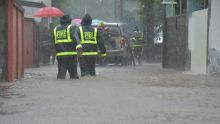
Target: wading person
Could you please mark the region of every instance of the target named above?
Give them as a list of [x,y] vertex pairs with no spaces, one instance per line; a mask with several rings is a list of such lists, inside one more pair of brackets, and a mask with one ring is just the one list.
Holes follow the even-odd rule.
[[91,26],[92,22],[92,17],[88,14],[86,14],[83,18],[81,24],[81,25],[76,31],[76,40],[81,42],[83,53],[80,55],[79,60],[81,72],[81,75],[82,77],[88,75],[92,76],[96,76],[95,66],[96,58],[98,54],[98,50],[100,51],[100,55],[102,56],[106,56],[106,49],[103,42],[101,35],[100,37],[100,32],[96,29],[98,28],[94,28]]
[[[80,42],[77,42],[74,37],[74,35],[76,27],[73,27],[71,24],[71,17],[68,15],[66,15],[60,18],[60,25],[59,25],[54,28],[54,37],[53,35],[55,45],[57,62],[58,62],[58,71],[57,78],[60,79],[65,79],[66,77],[66,72],[68,71],[71,79],[77,79],[79,78],[77,72],[77,55],[76,46],[80,44]],[[77,48],[80,49],[80,47]]]

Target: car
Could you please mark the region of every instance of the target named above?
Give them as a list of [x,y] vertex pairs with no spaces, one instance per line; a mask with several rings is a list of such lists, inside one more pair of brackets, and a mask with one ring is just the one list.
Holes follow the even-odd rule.
[[[123,26],[127,25],[123,23],[107,23],[105,22],[104,24],[105,30],[103,34],[104,34],[104,42],[107,52],[107,56],[104,63],[107,64],[125,65],[127,65],[131,63],[131,52],[129,46],[129,44],[126,37],[125,36],[125,32]],[[93,25],[94,27],[98,27],[98,25]]]

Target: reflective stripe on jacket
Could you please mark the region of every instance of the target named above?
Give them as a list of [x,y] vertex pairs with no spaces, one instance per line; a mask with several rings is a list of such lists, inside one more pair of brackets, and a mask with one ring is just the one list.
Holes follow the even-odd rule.
[[54,39],[56,50],[56,56],[62,56],[77,55],[77,53],[75,49],[76,45],[76,44],[71,37],[71,29],[72,25],[68,25],[64,26],[61,25],[54,28]]
[[87,31],[82,29],[84,28],[81,26],[79,27],[80,33],[80,37],[81,41],[80,42],[83,48],[83,54],[81,55],[98,55],[97,48],[97,28],[93,28],[93,31],[91,30],[92,31],[88,30]]
[[133,43],[134,43],[133,47],[142,47],[143,45],[143,33],[139,32],[138,33],[138,34],[133,37]]

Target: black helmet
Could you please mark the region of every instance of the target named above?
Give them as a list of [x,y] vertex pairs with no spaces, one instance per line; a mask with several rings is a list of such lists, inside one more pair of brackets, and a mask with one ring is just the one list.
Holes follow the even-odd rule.
[[83,18],[81,24],[82,25],[87,25],[88,26],[92,24],[92,16],[91,18],[90,14],[87,13]]
[[72,19],[71,19],[70,15],[65,15],[61,17],[60,20],[60,24],[71,24]]

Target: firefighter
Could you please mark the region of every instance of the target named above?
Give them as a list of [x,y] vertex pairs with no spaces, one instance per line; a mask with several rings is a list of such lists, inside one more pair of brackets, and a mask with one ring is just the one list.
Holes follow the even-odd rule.
[[[68,15],[64,15],[64,16],[60,18],[60,25],[59,25],[54,28],[54,32],[53,36],[55,45],[57,62],[58,62],[58,70],[57,79],[65,79],[66,77],[66,73],[68,70],[71,79],[77,79],[79,78],[77,72],[77,55],[76,46],[81,44],[79,43],[81,42],[77,42],[74,37],[76,27],[72,26],[71,23],[71,17]],[[77,48],[80,49],[80,47]]]
[[105,31],[105,26],[104,22],[100,22],[98,25],[98,29],[103,32]]
[[76,40],[79,41],[80,41],[82,47],[83,53],[80,55],[79,60],[81,72],[81,77],[88,75],[92,76],[96,76],[95,66],[96,58],[98,54],[98,50],[100,51],[100,55],[102,56],[106,56],[106,49],[103,42],[102,38],[98,29],[91,26],[92,22],[92,17],[88,14],[86,14],[83,18],[81,24],[81,25],[76,31]]
[[[100,21],[102,22],[99,22],[97,29],[99,30],[99,34],[102,38],[102,42],[105,44],[105,48],[108,49],[108,45],[109,46],[108,44],[111,42],[109,42],[110,38],[110,34],[108,32],[107,28],[105,26],[104,22]],[[102,67],[103,66],[106,65],[106,57],[98,57],[98,61]]]
[[132,34],[133,49],[135,58],[140,65],[141,63],[141,58],[143,50],[143,33],[139,31],[138,27],[136,25]]

